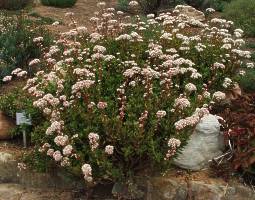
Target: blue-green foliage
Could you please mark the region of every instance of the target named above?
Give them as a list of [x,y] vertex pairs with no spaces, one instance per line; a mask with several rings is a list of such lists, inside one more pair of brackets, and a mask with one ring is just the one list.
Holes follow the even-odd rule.
[[27,19],[27,18],[20,14],[15,15],[11,16],[5,13],[1,13],[0,16],[1,25],[0,30],[0,79],[7,75],[10,75],[11,71],[18,67],[28,70],[30,74],[34,72],[28,69],[28,62],[32,59],[40,57],[41,51],[39,47],[33,42],[33,38],[41,36],[44,37],[44,44],[48,45],[51,41],[50,33],[43,28],[32,21]]

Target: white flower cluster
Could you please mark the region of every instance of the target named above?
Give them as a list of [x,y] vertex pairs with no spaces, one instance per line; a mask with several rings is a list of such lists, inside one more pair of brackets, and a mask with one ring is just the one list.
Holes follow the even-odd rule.
[[130,7],[135,7],[139,5],[140,4],[136,1],[130,1],[129,4]]
[[216,11],[212,8],[208,8],[207,7],[206,12],[212,13]]
[[72,145],[68,144],[70,145],[65,146],[63,149],[63,154],[64,156],[68,156],[72,154],[73,149]]
[[88,139],[89,137],[89,141],[91,148],[91,150],[94,151],[99,145],[98,140],[99,142],[99,135],[96,133],[91,132],[90,134],[89,132]]
[[93,181],[92,174],[92,169],[90,165],[88,164],[84,164],[81,169],[84,176],[84,179],[88,182],[92,182]]
[[166,116],[166,111],[162,110],[158,110],[160,111],[157,111],[156,115],[158,119],[160,119]]
[[220,91],[218,91],[214,93],[212,98],[214,99],[212,100],[216,100],[214,101],[219,102],[226,99],[226,94]]
[[54,123],[53,121],[51,125],[46,131],[46,135],[52,135],[55,131],[57,133],[61,133],[62,128],[62,124],[60,122],[56,121],[54,121]]
[[230,78],[226,77],[224,80],[223,85],[223,87],[227,89],[228,88],[233,84],[232,80]]
[[114,152],[114,147],[111,145],[107,145],[105,148],[105,153],[109,155],[112,155]]
[[185,90],[189,92],[193,92],[197,90],[196,86],[192,83],[189,83],[185,85]]
[[29,66],[32,66],[40,63],[40,59],[35,59],[29,62]]

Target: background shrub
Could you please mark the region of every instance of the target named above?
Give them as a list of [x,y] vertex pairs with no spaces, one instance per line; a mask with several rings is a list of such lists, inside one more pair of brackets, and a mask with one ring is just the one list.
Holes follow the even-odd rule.
[[11,16],[6,13],[0,13],[0,23],[1,21],[0,30],[1,31],[0,38],[0,79],[2,80],[3,77],[10,74],[12,70],[18,67],[25,69],[31,74],[35,71],[28,68],[28,64],[30,60],[36,57],[40,57],[41,53],[41,48],[33,42],[33,38],[41,36],[45,39],[43,43],[47,46],[51,43],[51,34],[46,29],[34,22],[30,20],[22,14],[13,15]]
[[165,7],[169,7],[167,6],[173,5],[174,7],[174,2],[170,0],[139,0],[141,8],[142,8],[143,12],[147,14],[151,13],[155,13],[159,8],[164,6]]
[[50,6],[65,8],[66,7],[70,7],[74,6],[77,1],[78,0],[41,0],[41,2],[43,5]]
[[129,0],[118,0],[118,4],[117,5],[118,9],[126,12],[128,11],[128,8]]
[[246,76],[243,77],[239,80],[241,88],[246,92],[254,92],[255,90],[255,69],[248,69],[250,70],[246,70]]
[[28,5],[28,4],[32,2],[32,0],[1,0],[0,3],[0,9],[16,10],[21,9]]
[[227,4],[231,2],[231,0],[208,0],[208,4],[205,6],[210,7],[211,7],[218,11],[223,11],[223,10]]
[[245,31],[248,36],[255,36],[255,1],[253,0],[234,0],[230,2],[232,3],[227,4],[223,12],[223,16],[228,19],[234,21],[236,26],[241,28]]

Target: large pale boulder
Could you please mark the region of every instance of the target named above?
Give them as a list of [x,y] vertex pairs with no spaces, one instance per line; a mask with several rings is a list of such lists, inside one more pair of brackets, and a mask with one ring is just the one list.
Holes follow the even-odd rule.
[[203,22],[201,21],[205,21],[205,17],[204,13],[198,10],[191,6],[179,6],[175,9],[179,10],[179,14],[183,14],[189,16],[187,17],[192,18],[194,19]]
[[190,137],[188,141],[186,146],[182,149],[180,153],[174,161],[176,165],[182,168],[192,170],[200,170],[208,166],[208,161],[213,158],[222,154],[222,149],[224,145],[223,142],[223,137],[220,132],[220,125],[216,117],[216,116],[210,114],[202,118],[195,128],[194,132]]

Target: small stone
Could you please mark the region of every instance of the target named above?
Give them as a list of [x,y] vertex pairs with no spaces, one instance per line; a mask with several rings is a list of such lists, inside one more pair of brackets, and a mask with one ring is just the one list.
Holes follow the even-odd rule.
[[9,153],[4,152],[0,152],[0,162],[5,163],[7,163],[9,161],[14,161],[15,159],[13,155]]
[[190,180],[188,186],[186,181],[173,177],[165,178],[161,177],[156,178],[152,178],[150,181],[151,186],[147,193],[147,200],[185,200],[189,199],[202,200],[245,200],[255,200],[255,194],[251,188],[243,186],[241,183],[231,182],[229,184],[219,181],[219,179],[210,180],[210,183],[207,183],[207,180],[196,181]]

